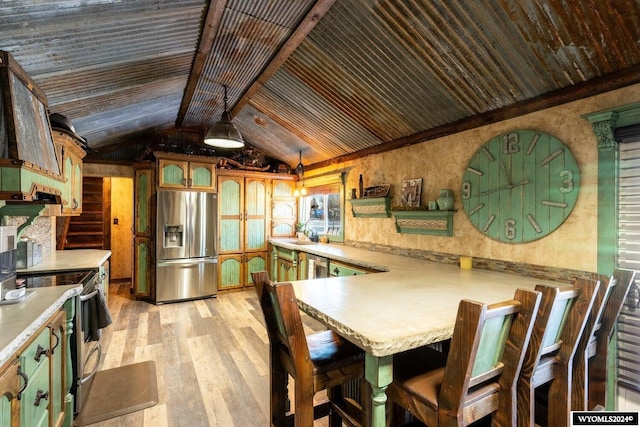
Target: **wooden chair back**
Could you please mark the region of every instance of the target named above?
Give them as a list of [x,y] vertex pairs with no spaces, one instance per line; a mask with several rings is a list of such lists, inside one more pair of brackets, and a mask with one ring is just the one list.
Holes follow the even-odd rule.
[[[539,292],[518,289],[513,300],[490,305],[464,300],[460,302],[458,313],[438,401],[439,422],[448,423],[456,419],[466,425],[497,410],[499,418],[505,420],[515,420],[515,386],[531,332],[534,318],[540,302]],[[496,398],[489,403],[472,398],[473,391],[487,387]]]
[[[268,278],[268,273],[264,271],[251,273],[263,313],[273,355],[278,357],[281,364],[290,375],[296,380],[300,377],[306,377],[311,385],[312,383],[313,367],[310,361],[309,351],[303,325],[297,304],[296,298],[291,283],[273,283]],[[300,378],[301,382],[306,379]]]
[[614,357],[609,350],[610,341],[618,318],[631,287],[635,280],[635,271],[624,269],[616,269],[608,284],[608,290],[599,315],[595,322],[593,334],[595,338],[587,348],[588,368],[587,407],[584,409],[591,409],[610,406],[607,401],[608,397],[607,392],[609,357]]
[[[568,425],[570,407],[571,387],[570,369],[573,363],[573,358],[584,329],[587,317],[590,312],[595,294],[599,287],[599,281],[586,279],[577,279],[571,287],[561,288],[537,284],[536,289],[542,293],[542,299],[534,325],[530,342],[527,350],[518,385],[518,426],[533,426],[535,415],[535,389],[541,385],[551,382],[554,398],[549,401],[549,414],[555,418],[549,421],[549,425],[559,426]],[[559,396],[554,393],[564,394]]]

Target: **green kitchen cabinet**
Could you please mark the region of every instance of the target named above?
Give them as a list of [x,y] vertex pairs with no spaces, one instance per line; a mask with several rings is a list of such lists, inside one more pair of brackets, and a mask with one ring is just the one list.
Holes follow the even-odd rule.
[[12,420],[19,420],[19,406],[18,395],[23,386],[23,382],[19,374],[20,370],[19,358],[15,358],[0,371],[0,427],[12,427]]
[[134,264],[133,291],[136,297],[149,298],[152,293],[152,285],[153,259],[154,219],[153,215],[155,203],[155,171],[153,162],[140,162],[133,165],[135,171],[134,186],[134,237],[133,244]]
[[65,343],[67,342],[66,328],[67,320],[65,311],[60,311],[50,322],[48,326],[50,334],[50,341],[49,345],[50,351],[50,367],[49,390],[49,410],[50,426],[61,426],[65,418],[65,411],[66,407],[65,402],[69,388],[66,388],[65,378],[65,374],[66,363],[65,358],[67,351]]
[[49,362],[50,344],[50,330],[45,327],[22,353],[20,357],[21,370],[28,379],[28,383],[21,395],[20,412],[20,426],[38,427],[48,425],[49,421],[49,400],[51,395],[50,384],[50,366]]
[[331,277],[339,277],[355,275],[367,274],[373,271],[364,267],[354,265],[340,262],[334,260],[330,260],[329,265],[329,273]]
[[202,162],[188,161],[181,158],[174,158],[182,155],[171,155],[167,154],[168,158],[161,157],[158,160],[159,181],[158,186],[161,188],[186,189],[190,189],[202,191],[215,191],[215,163],[211,162]]
[[274,276],[276,281],[281,282],[288,282],[298,280],[298,251],[276,246],[273,253],[275,267]]
[[294,237],[296,232],[297,212],[297,199],[294,194],[296,183],[293,179],[274,179],[272,182],[272,210],[271,233],[271,237]]
[[268,182],[267,178],[250,176],[234,173],[227,175],[220,173],[218,179],[219,256],[218,275],[218,290],[237,288],[253,285],[249,279],[251,272],[266,268],[267,236],[267,228],[269,200]]

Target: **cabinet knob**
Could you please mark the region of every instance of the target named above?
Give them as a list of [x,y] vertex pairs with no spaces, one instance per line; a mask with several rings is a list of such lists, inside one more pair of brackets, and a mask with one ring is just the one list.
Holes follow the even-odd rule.
[[60,343],[60,338],[56,331],[52,331],[52,335],[56,338],[56,342],[54,346],[51,349],[51,354],[54,354],[54,350],[57,348]]

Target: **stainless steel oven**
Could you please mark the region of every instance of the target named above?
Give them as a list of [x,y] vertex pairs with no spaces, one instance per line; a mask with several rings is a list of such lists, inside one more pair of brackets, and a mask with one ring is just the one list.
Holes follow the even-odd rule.
[[92,310],[95,310],[95,303],[101,284],[101,277],[97,270],[79,270],[81,271],[35,273],[18,276],[25,280],[26,288],[33,288],[77,284],[82,284],[83,288],[80,295],[75,299],[75,316],[73,326],[73,334],[70,338],[70,343],[72,360],[73,378],[71,390],[75,397],[75,412],[78,413],[82,408],[88,395],[94,375],[99,368],[102,352],[100,341],[100,333],[96,334],[88,324],[89,319],[93,316]]

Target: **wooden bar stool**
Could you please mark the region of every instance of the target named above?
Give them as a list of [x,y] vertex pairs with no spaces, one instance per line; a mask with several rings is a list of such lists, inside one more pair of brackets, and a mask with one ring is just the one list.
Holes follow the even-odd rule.
[[[538,307],[540,300],[539,292],[528,290],[517,290],[514,299],[500,303],[489,305],[467,300],[460,301],[454,332],[445,365],[433,368],[406,364],[403,354],[394,358],[394,380],[387,390],[388,397],[391,402],[410,412],[413,416],[429,426],[465,426],[495,412],[494,422],[498,425],[514,425],[516,412],[515,387]],[[398,425],[398,409],[392,408],[392,425]]]
[[[542,292],[542,299],[518,382],[518,400],[517,420],[519,426],[534,426],[536,421],[540,424],[560,427],[569,425],[569,417],[571,405],[571,370],[576,349],[585,327],[586,319],[591,309],[595,294],[600,284],[597,280],[578,279],[573,286],[561,289],[553,286],[537,285],[536,290]],[[536,406],[536,389],[548,383],[548,399],[539,399]]]
[[[349,381],[360,380],[364,382],[364,351],[330,331],[325,331],[305,336],[296,298],[291,283],[273,283],[269,280],[267,271],[252,272],[252,277],[264,317],[270,344],[270,387],[271,425],[278,426],[312,427],[314,419],[329,415],[329,426],[339,427],[343,422],[350,426],[360,426],[367,421],[366,412],[350,399],[344,398],[341,386]],[[294,380],[294,413],[289,412],[287,406],[287,388],[289,374]],[[314,406],[314,395],[321,390],[327,390],[328,399]]]
[[577,411],[603,409],[607,406],[607,392],[609,357],[609,345],[617,319],[622,309],[624,302],[635,279],[635,271],[623,269],[616,269],[611,277],[600,275],[594,277],[600,280],[601,284],[585,327],[585,331],[582,337],[574,360],[572,390],[572,409]]

